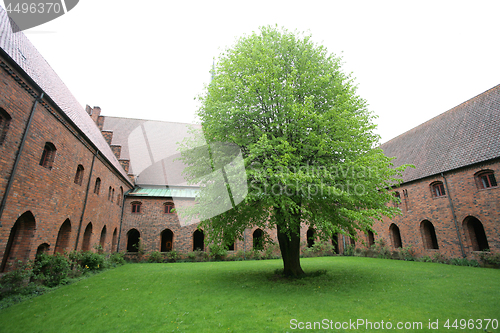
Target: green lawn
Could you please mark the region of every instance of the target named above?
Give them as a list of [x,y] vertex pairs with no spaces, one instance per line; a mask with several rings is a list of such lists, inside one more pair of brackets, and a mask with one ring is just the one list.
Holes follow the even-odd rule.
[[[205,332],[274,332],[323,331],[339,332],[377,331],[377,324],[390,322],[395,328],[398,322],[422,322],[423,329],[404,329],[400,332],[483,332],[487,321],[482,321],[483,329],[459,329],[442,327],[449,318],[451,326],[454,319],[500,319],[500,270],[452,266],[440,264],[352,257],[302,258],[302,266],[306,272],[326,270],[326,274],[295,280],[284,280],[274,275],[274,271],[282,266],[281,260],[163,264],[129,264],[94,276],[0,311],[0,332]],[[335,323],[354,322],[359,319],[370,321],[374,329],[346,327],[335,330]],[[300,330],[298,322],[320,322],[324,327],[332,325],[333,329]],[[439,329],[431,330],[427,328],[429,321],[439,323]],[[499,330],[490,328],[491,333]]]

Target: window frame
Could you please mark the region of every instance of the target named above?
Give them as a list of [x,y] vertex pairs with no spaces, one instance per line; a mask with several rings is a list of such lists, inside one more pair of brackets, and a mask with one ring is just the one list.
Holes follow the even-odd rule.
[[442,181],[435,181],[430,184],[431,193],[433,198],[437,198],[446,197],[447,194],[445,189],[444,184]]
[[74,180],[74,183],[81,186],[83,182],[84,174],[84,168],[80,163],[77,167],[77,169]]
[[131,203],[131,213],[136,214],[138,214],[142,212],[142,207],[141,209],[142,203],[143,202],[141,202],[136,201]]
[[168,202],[164,204],[164,214],[174,214],[175,212],[175,206],[172,202]]
[[0,108],[0,146],[2,146],[5,141],[10,125],[12,118],[3,108]]
[[496,179],[494,171],[490,170],[481,170],[475,174],[476,182],[479,190],[485,190],[498,187],[498,183]]
[[99,177],[97,177],[95,183],[94,188],[94,192],[97,196],[98,195],[100,194],[101,180]]
[[39,165],[50,170],[52,169],[55,158],[56,152],[57,150],[54,144],[50,142],[46,142],[43,149],[42,155],[40,160]]

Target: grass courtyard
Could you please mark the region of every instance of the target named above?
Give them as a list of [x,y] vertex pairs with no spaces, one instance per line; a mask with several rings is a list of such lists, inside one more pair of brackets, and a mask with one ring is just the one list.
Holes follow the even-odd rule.
[[[400,321],[403,332],[484,332],[488,319],[494,319],[486,331],[499,333],[500,307],[500,270],[453,266],[440,264],[355,257],[322,257],[302,259],[302,266],[306,272],[317,272],[308,277],[296,280],[284,279],[273,273],[282,266],[282,260],[159,264],[128,264],[102,273],[0,311],[0,332],[268,332],[330,331],[337,332],[380,331],[389,324],[395,329]],[[436,329],[429,329],[429,320]],[[449,318],[449,328],[443,327]],[[360,324],[354,330],[352,323]],[[465,323],[471,327],[460,328]]]

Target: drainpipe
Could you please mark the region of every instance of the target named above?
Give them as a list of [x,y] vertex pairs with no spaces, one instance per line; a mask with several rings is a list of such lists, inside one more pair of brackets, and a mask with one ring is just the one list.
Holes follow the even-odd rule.
[[117,244],[116,252],[119,252],[121,236],[122,232],[123,217],[125,206],[125,199],[129,193],[135,189],[135,187],[131,189],[130,189],[126,192],[125,193],[122,199],[122,206],[120,219],[120,223],[118,239]]
[[25,129],[23,135],[15,160],[8,182],[4,195],[0,204],[0,228],[1,226],[1,218],[3,214],[4,209],[6,205],[7,198],[11,188],[16,172],[17,168],[27,137],[34,115],[36,107],[39,101],[43,101],[42,100],[44,96],[44,92],[42,92],[38,98],[35,98]]
[[453,205],[452,203],[451,196],[448,186],[447,181],[447,180],[442,172],[441,175],[443,177],[445,186],[449,201],[450,207],[454,221],[455,226],[457,233],[458,238],[461,251],[463,258],[466,258],[466,255],[463,246],[457,220]]
[[89,190],[90,188],[90,184],[92,176],[95,159],[96,157],[99,153],[99,151],[96,151],[96,152],[93,156],[90,172],[86,190],[84,202],[80,219],[79,224],[75,246],[74,250],[76,251],[78,246],[79,238],[83,221],[87,203]]

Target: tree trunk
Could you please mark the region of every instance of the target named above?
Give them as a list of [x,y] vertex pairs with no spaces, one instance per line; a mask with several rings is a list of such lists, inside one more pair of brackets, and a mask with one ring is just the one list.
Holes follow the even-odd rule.
[[290,237],[280,224],[277,225],[277,232],[278,240],[281,252],[284,265],[284,275],[287,276],[297,277],[305,274],[301,267],[300,262],[300,224],[296,224],[292,222],[287,225],[293,225],[295,230],[290,230]]

